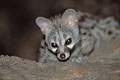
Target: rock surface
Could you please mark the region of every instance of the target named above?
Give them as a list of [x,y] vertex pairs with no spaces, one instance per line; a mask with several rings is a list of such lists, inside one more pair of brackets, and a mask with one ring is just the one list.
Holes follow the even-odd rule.
[[107,43],[100,49],[94,52],[87,58],[82,62],[67,62],[53,62],[42,64],[38,62],[28,60],[13,56],[9,57],[10,56],[0,56],[0,80],[120,80],[120,39],[117,39],[109,43]]

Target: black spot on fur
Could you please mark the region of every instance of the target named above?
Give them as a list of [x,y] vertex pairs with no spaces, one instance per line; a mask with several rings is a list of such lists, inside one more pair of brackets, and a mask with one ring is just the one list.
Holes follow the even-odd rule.
[[111,35],[112,33],[112,31],[108,31],[108,35]]
[[111,23],[109,22],[111,21],[107,21],[107,24]]
[[79,20],[81,22],[85,21],[85,18],[88,18],[87,15],[83,15],[85,16],[81,16]]
[[90,33],[89,36],[92,36]]
[[99,23],[99,19],[96,19],[97,23]]
[[90,28],[93,29],[95,28],[95,25],[94,25]]
[[41,46],[42,49],[44,49],[44,46]]
[[83,16],[81,16],[79,20],[81,22],[85,21],[85,17]]
[[114,37],[111,38],[114,39],[115,39],[115,35]]
[[116,26],[115,28],[119,30],[120,30],[120,26]]
[[94,16],[89,17],[92,19],[95,19]]
[[82,16],[85,18],[88,18],[88,16],[86,15]]
[[86,35],[87,33],[88,32],[84,32],[83,35]]

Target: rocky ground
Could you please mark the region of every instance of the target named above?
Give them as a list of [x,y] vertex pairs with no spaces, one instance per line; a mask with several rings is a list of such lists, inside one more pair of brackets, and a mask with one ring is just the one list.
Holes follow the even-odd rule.
[[28,60],[13,56],[12,57],[6,56],[0,56],[0,80],[120,80],[120,39],[117,39],[109,43],[106,43],[103,47],[98,50],[94,52],[87,58],[82,62],[67,62],[53,62],[42,64],[38,62]]

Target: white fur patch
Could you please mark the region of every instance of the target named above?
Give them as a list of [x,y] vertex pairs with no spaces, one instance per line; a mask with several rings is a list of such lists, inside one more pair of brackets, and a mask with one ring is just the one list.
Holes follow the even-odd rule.
[[55,53],[57,49],[58,48],[52,48],[52,51]]
[[73,44],[71,44],[66,46],[71,49],[73,48]]

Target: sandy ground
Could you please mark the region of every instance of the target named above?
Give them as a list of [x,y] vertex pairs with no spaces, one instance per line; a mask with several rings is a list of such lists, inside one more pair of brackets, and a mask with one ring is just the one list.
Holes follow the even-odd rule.
[[53,62],[42,64],[38,62],[28,60],[13,56],[12,57],[8,56],[0,56],[0,80],[120,80],[120,39],[117,39],[109,43],[106,43],[103,47],[98,50],[94,52],[87,58],[82,62],[67,62]]

